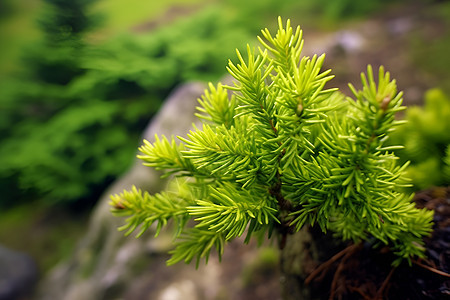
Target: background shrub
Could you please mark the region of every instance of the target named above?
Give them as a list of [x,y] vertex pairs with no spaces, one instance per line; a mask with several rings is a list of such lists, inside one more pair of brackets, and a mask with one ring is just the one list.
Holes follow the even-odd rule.
[[[20,80],[11,80],[3,85],[1,101],[1,119],[0,176],[6,191],[0,202],[5,205],[24,192],[41,197],[50,203],[82,200],[93,201],[109,182],[125,171],[133,159],[140,133],[163,100],[177,84],[190,80],[205,80],[209,78],[219,78],[224,72],[225,58],[231,55],[235,48],[247,33],[244,29],[231,28],[233,24],[216,9],[202,11],[197,16],[145,35],[124,35],[116,37],[101,45],[89,46],[74,41],[71,48],[64,40],[50,56],[40,48],[26,58],[38,62],[32,65],[28,76]],[[80,54],[73,59],[75,52]]]
[[406,117],[407,123],[393,133],[391,143],[396,144],[403,144],[406,148],[396,151],[403,162],[410,161],[411,163],[408,169],[408,175],[411,179],[415,189],[417,190],[429,188],[433,186],[443,186],[450,185],[450,112],[450,99],[441,89],[432,89],[425,94],[424,107],[410,107],[407,111]]

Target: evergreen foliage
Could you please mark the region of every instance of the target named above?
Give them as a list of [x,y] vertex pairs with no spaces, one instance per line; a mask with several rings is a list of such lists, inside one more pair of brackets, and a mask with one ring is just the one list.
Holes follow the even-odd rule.
[[[235,79],[234,86],[213,85],[200,100],[199,115],[203,122],[202,127],[191,130],[185,138],[172,139],[157,136],[154,144],[144,141],[139,157],[147,166],[167,171],[165,176],[170,175],[185,179],[176,191],[153,195],[136,189],[112,196],[111,204],[114,215],[129,216],[124,229],[129,233],[140,226],[140,234],[156,222],[159,230],[172,218],[177,221],[176,245],[168,264],[184,261],[207,259],[213,247],[221,257],[226,242],[246,234],[246,243],[253,236],[260,238],[276,233],[282,247],[287,234],[295,232],[308,225],[317,225],[324,231],[331,230],[344,240],[362,241],[374,237],[381,244],[388,244],[398,256],[397,265],[403,259],[409,260],[414,256],[423,256],[423,237],[431,232],[432,212],[415,208],[411,201],[412,196],[400,190],[408,184],[402,175],[407,164],[399,165],[393,151],[400,147],[386,145],[390,132],[403,122],[394,119],[395,113],[402,110],[402,93],[397,92],[396,82],[380,67],[376,78],[370,65],[361,77],[363,87],[360,91],[351,85],[355,100],[346,98],[335,89],[325,89],[325,84],[332,79],[331,70],[321,71],[325,56],[306,57],[301,55],[303,45],[302,32],[299,27],[293,29],[288,20],[285,28],[279,18],[279,29],[274,37],[266,28],[259,39],[263,47],[256,49],[248,46],[246,56],[237,50],[238,62],[229,61],[227,69]],[[194,228],[183,227],[190,218],[197,222]]]
[[[98,183],[102,173],[83,176],[74,166],[79,165],[81,169],[98,166],[86,150],[79,150],[87,141],[95,139],[96,133],[87,137],[82,134],[88,128],[107,121],[107,114],[112,110],[112,105],[100,109],[101,103],[97,102],[91,107],[69,93],[69,85],[85,72],[81,64],[86,46],[83,40],[84,35],[95,23],[94,18],[87,14],[88,6],[96,0],[46,0],[39,24],[44,38],[28,47],[23,56],[28,71],[19,78],[12,78],[2,83],[0,99],[0,120],[1,145],[0,150],[0,186],[4,192],[0,205],[18,201],[24,195],[19,189],[32,190],[39,195],[50,194],[54,202],[86,196]],[[85,119],[80,117],[82,109],[86,107]],[[124,160],[116,156],[119,164]],[[119,141],[121,136],[115,136]],[[97,122],[96,117],[102,120]]]
[[405,144],[405,148],[397,150],[396,153],[403,162],[410,161],[410,165],[407,169],[407,176],[412,179],[413,188],[416,190],[429,188],[433,186],[450,186],[450,99],[441,89],[430,89],[425,95],[424,107],[410,107],[406,114],[407,125],[403,126],[393,133],[391,143]]
[[[0,91],[0,184],[3,194],[0,205],[10,205],[27,196],[41,197],[48,203],[70,203],[82,200],[89,205],[98,198],[108,184],[127,169],[131,163],[142,131],[163,100],[175,86],[187,80],[216,79],[223,75],[226,58],[232,54],[236,45],[250,36],[246,30],[234,30],[231,22],[221,16],[220,12],[214,9],[198,13],[195,18],[180,21],[147,34],[118,36],[100,45],[84,45],[80,48],[64,47],[68,45],[80,45],[83,36],[71,37],[79,42],[60,45],[60,49],[70,58],[75,51],[77,73],[64,81],[52,80],[47,76],[40,76],[41,67],[36,70],[31,64],[28,78],[3,82]],[[42,51],[38,54],[45,60],[49,51]],[[57,65],[64,64],[64,60],[59,60]],[[59,78],[58,74],[49,72]]]
[[41,16],[38,21],[42,32],[44,33],[43,40],[39,43],[35,43],[32,48],[27,51],[25,55],[25,60],[30,70],[30,75],[36,80],[40,82],[60,85],[64,85],[83,72],[81,65],[85,44],[83,40],[84,35],[96,25],[98,18],[87,14],[89,7],[97,0],[44,0],[45,6]]

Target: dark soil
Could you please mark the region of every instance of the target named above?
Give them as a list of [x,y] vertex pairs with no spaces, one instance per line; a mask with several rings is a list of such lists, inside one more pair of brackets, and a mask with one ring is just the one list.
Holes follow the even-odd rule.
[[450,187],[436,188],[417,193],[414,200],[419,208],[431,209],[435,211],[433,232],[431,236],[425,239],[426,259],[414,260],[410,267],[406,262],[396,268],[391,267],[394,256],[387,247],[375,250],[368,243],[357,245],[351,245],[338,254],[327,263],[322,264],[319,268],[323,272],[318,272],[307,279],[313,291],[317,291],[319,299],[412,299],[434,299],[432,300],[450,299]]

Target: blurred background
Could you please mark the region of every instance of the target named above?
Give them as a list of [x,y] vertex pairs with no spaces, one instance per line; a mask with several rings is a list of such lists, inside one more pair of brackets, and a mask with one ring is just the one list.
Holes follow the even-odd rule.
[[396,79],[400,90],[405,92],[405,104],[411,106],[410,113],[402,116],[413,121],[393,139],[408,145],[407,150],[398,153],[402,160],[412,160],[410,172],[416,190],[449,185],[450,177],[450,1],[424,0],[336,0],[332,1],[320,0],[173,0],[159,1],[123,0],[0,0],[0,246],[25,254],[35,262],[40,279],[59,262],[70,257],[77,242],[87,230],[87,221],[99,198],[108,186],[122,175],[133,163],[143,130],[175,87],[190,81],[216,82],[225,76],[227,60],[236,58],[235,49],[243,49],[247,43],[257,45],[256,36],[261,28],[275,29],[278,15],[303,28],[306,55],[327,53],[326,68],[331,68],[337,78],[330,83],[348,93],[347,82],[353,82],[358,87],[359,75],[370,63],[377,69],[382,63]]

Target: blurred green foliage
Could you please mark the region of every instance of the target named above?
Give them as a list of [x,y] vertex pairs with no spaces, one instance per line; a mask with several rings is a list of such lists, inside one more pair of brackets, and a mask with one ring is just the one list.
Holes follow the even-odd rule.
[[239,19],[242,25],[256,30],[266,27],[271,27],[274,16],[283,16],[296,20],[302,24],[303,28],[307,27],[330,28],[335,29],[337,24],[340,22],[352,20],[356,18],[365,17],[386,8],[393,3],[397,3],[406,0],[397,0],[393,1],[385,0],[367,0],[363,1],[353,0],[335,0],[331,1],[327,0],[287,0],[283,1],[269,0],[249,0],[245,1],[235,0],[221,0],[229,7],[231,11],[240,16]]
[[331,20],[336,20],[341,19],[344,17],[357,17],[366,15],[375,11],[380,10],[383,6],[396,1],[382,0],[366,0],[364,1],[346,0],[329,1],[325,0],[316,0],[318,1],[313,1],[318,9],[321,8],[324,10],[324,18]]
[[[93,5],[92,10],[94,12],[106,14],[100,29],[100,34],[104,36],[124,31],[128,31],[129,28],[149,22],[149,20],[160,19],[166,16],[164,14],[177,14],[190,11],[191,9],[195,9],[195,6],[201,7],[211,2],[210,0],[175,0],[153,1],[131,0],[102,0],[104,1],[99,1]],[[97,32],[93,34],[97,36]]]
[[[49,202],[70,202],[83,199],[94,201],[109,182],[125,171],[132,161],[141,131],[158,108],[162,101],[176,85],[187,80],[204,79],[216,79],[224,73],[225,58],[231,56],[235,48],[247,35],[246,31],[234,28],[230,21],[222,17],[218,9],[203,11],[196,16],[145,35],[127,35],[119,36],[101,45],[85,46],[80,39],[47,39],[40,50],[29,56],[30,66],[29,75],[23,79],[4,82],[1,89],[0,109],[0,173],[3,196],[0,201],[3,205],[10,204],[25,191],[42,197]],[[47,43],[57,50],[44,51]]]
[[425,189],[435,186],[445,186],[450,185],[450,99],[441,89],[431,89],[425,95],[425,102],[423,107],[410,107],[407,111],[406,117],[408,124],[399,127],[392,135],[392,144],[401,144],[405,145],[405,149],[397,150],[397,154],[403,162],[410,161],[411,165],[407,169],[408,175],[412,180],[415,190]]
[[426,12],[426,15],[434,21],[439,27],[441,29],[436,32],[431,32],[425,28],[417,33],[412,39],[410,48],[412,49],[411,58],[413,63],[421,69],[426,71],[435,83],[435,86],[438,86],[443,89],[446,93],[450,93],[450,74],[449,70],[450,62],[450,57],[449,53],[450,45],[450,1],[435,1],[440,3],[430,7]]
[[[9,73],[24,69],[23,66],[19,66],[18,61],[22,51],[20,50],[31,40],[36,40],[39,36],[39,31],[35,25],[36,11],[38,11],[41,3],[37,0],[24,0],[20,1],[6,0],[0,0],[2,7],[0,7],[0,76],[0,80],[6,78],[10,75]],[[2,10],[4,6],[6,10]]]

